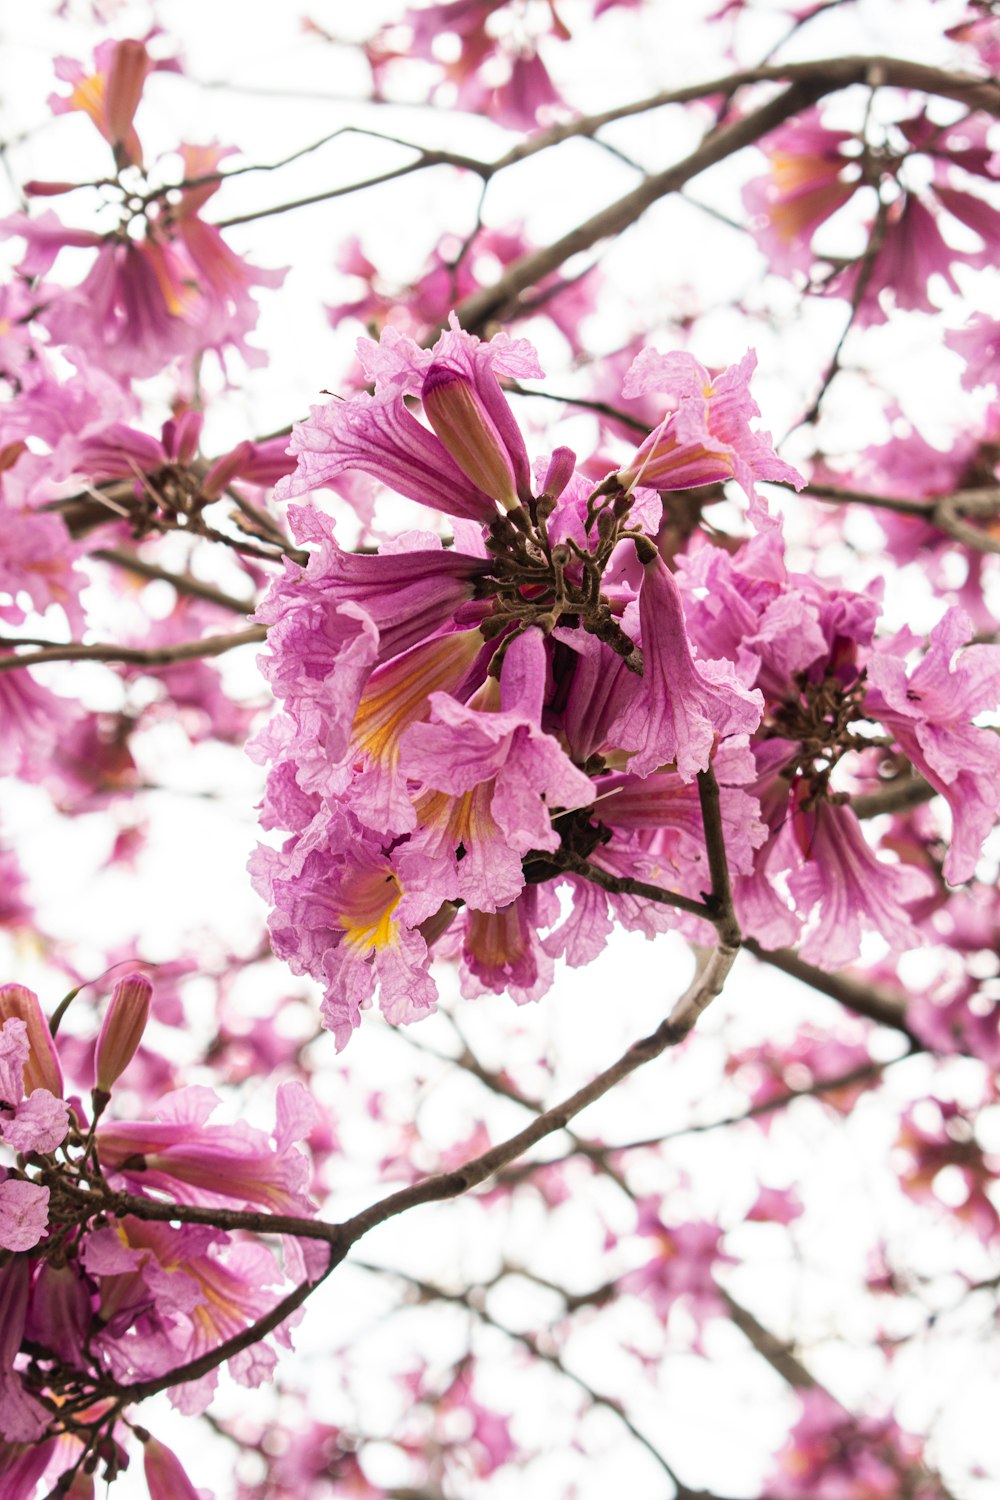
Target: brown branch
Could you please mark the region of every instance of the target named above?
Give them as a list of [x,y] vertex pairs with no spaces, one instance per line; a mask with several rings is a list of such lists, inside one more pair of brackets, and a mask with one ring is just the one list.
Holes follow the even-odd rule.
[[[0,673],[52,661],[91,660],[112,663],[123,663],[156,668],[179,662],[217,656],[244,645],[262,641],[266,638],[266,626],[253,626],[245,630],[230,634],[210,636],[202,640],[155,648],[137,648],[108,643],[87,645],[78,643],[52,644],[20,655],[0,656]],[[5,639],[0,645],[17,645],[16,639]]]
[[798,1358],[787,1343],[779,1339],[758,1320],[748,1309],[737,1302],[723,1287],[716,1285],[732,1322],[744,1335],[755,1349],[788,1384],[797,1390],[819,1389],[820,1385]]
[[678,190],[701,172],[758,139],[827,94],[858,84],[914,89],[956,100],[1000,118],[1000,87],[995,80],[961,74],[893,58],[856,56],[796,63],[775,64],[731,74],[687,88],[664,91],[640,101],[541,132],[518,145],[492,166],[492,173],[573,136],[591,135],[607,123],[671,104],[688,102],[714,94],[727,94],[750,83],[783,82],[791,86],[762,107],[715,131],[686,159],[655,175],[550,245],[531,252],[512,264],[492,287],[482,288],[459,304],[456,310],[460,323],[472,331],[501,316],[525,289],[537,283],[571,256],[628,227],[655,201]]
[[925,1051],[927,1047],[905,1022],[906,998],[874,983],[869,983],[845,971],[829,973],[810,964],[790,949],[764,950],[753,938],[745,938],[744,945],[755,957],[835,1000],[857,1014],[901,1033],[908,1038],[914,1050]]
[[930,801],[938,794],[935,788],[918,775],[913,774],[894,778],[880,789],[870,793],[851,795],[850,807],[859,819],[868,819],[879,815],[907,811]]
[[565,1128],[569,1121],[632,1073],[686,1038],[702,1010],[719,988],[736,955],[720,948],[676,1003],[670,1016],[650,1035],[634,1043],[614,1063],[565,1100],[542,1113],[520,1132],[453,1171],[436,1174],[391,1194],[340,1225],[351,1244],[378,1225],[418,1205],[458,1196],[483,1182],[539,1141]]
[[562,867],[568,873],[576,875],[598,886],[610,894],[631,895],[652,901],[658,904],[667,905],[709,921],[713,921],[713,909],[706,903],[632,877],[615,875],[585,860],[574,857],[563,851],[561,855],[553,856],[552,864],[561,861]]
[[916,518],[935,527],[972,550],[987,553],[1000,553],[1000,538],[970,523],[967,517],[994,522],[1000,515],[1000,491],[997,487],[963,490],[947,496],[918,500],[908,497],[873,494],[821,483],[809,483],[804,493],[825,502],[836,504],[860,504]]
[[252,614],[256,606],[254,600],[242,600],[188,574],[178,574],[148,561],[125,549],[98,548],[87,555],[116,566],[143,578],[168,582],[178,593],[202,599],[238,614],[245,616]]
[[733,1127],[776,1112],[801,1098],[817,1097],[877,1078],[888,1068],[910,1054],[909,1050],[899,1058],[884,1062],[874,1061],[859,1065],[836,1076],[817,1079],[802,1087],[761,1101],[738,1113],[703,1122],[683,1126],[656,1136],[635,1139],[627,1142],[606,1145],[603,1149],[608,1154],[651,1148],[690,1136]]
[[[262,1318],[215,1349],[153,1379],[124,1385],[109,1380],[102,1383],[98,1393],[138,1401],[172,1386],[197,1379],[273,1331],[345,1257],[350,1247],[377,1225],[422,1204],[459,1196],[480,1184],[540,1140],[564,1128],[568,1121],[644,1064],[685,1039],[705,1005],[721,984],[721,965],[708,964],[676,1004],[671,1016],[650,1035],[634,1043],[617,1061],[568,1098],[537,1117],[527,1128],[450,1172],[433,1175],[385,1197],[336,1226],[317,1221],[223,1209],[215,1210],[183,1205],[157,1204],[141,1199],[119,1199],[137,1217],[223,1224],[236,1228],[265,1229],[328,1240],[330,1260],[321,1278],[301,1284]],[[101,1195],[93,1195],[106,1211],[108,1201]]]
[[567,1366],[555,1349],[545,1349],[537,1336],[529,1332],[512,1329],[494,1317],[475,1294],[477,1288],[468,1288],[463,1292],[452,1292],[403,1271],[362,1261],[353,1261],[359,1268],[377,1275],[391,1275],[411,1287],[424,1300],[443,1302],[464,1307],[486,1326],[504,1335],[514,1343],[519,1344],[540,1362],[546,1363],[585,1394],[593,1406],[611,1412],[628,1432],[649,1454],[675,1485],[678,1495],[694,1494],[680,1480],[666,1458],[630,1419],[619,1401],[598,1391],[581,1376]]
[[225,229],[342,197],[392,181],[432,167],[444,165],[472,172],[481,177],[489,177],[491,165],[457,153],[413,147],[421,152],[418,160],[367,178],[258,210],[214,222],[214,228]]
[[829,91],[822,83],[795,83],[775,99],[707,138],[692,154],[665,170],[652,175],[628,193],[552,243],[528,253],[510,265],[492,286],[481,288],[459,303],[455,311],[461,326],[473,332],[515,308],[520,293],[539,282],[570,257],[626,229],[659,199],[680,190],[693,177],[769,132]]
[[820,59],[794,63],[775,63],[742,70],[684,87],[662,90],[643,99],[566,122],[534,134],[511,149],[492,166],[493,173],[573,137],[589,137],[608,124],[671,105],[690,103],[716,94],[731,95],[744,86],[765,82],[788,83],[799,82],[822,83],[822,93],[833,92],[858,83],[911,89],[950,98],[1000,118],[1000,87],[995,80],[970,74],[957,73],[896,58],[875,55]]

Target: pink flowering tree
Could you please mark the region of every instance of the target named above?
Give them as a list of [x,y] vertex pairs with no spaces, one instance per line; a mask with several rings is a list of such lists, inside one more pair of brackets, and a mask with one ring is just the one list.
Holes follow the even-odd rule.
[[0,412],[0,1500],[117,1495],[163,1500],[434,1500],[627,1493],[639,1500],[987,1500],[1000,1480],[991,1409],[1000,1240],[1000,843],[1000,301],[1000,17],[990,0],[741,0],[679,8],[665,0],[470,0],[291,7],[188,8],[145,0],[40,0],[10,18],[2,119]]

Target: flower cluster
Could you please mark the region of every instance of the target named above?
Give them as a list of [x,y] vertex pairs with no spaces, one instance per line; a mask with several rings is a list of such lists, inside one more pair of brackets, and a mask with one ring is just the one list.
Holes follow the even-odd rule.
[[[958,291],[952,268],[956,264],[980,268],[994,264],[1000,232],[1000,211],[982,199],[980,182],[997,180],[997,158],[989,143],[989,122],[985,116],[972,115],[953,125],[942,125],[923,112],[898,120],[883,140],[874,144],[852,131],[828,128],[813,109],[789,122],[760,142],[769,162],[769,173],[748,183],[743,191],[752,229],[773,270],[783,275],[809,271],[824,254],[813,246],[814,234],[857,194],[874,201],[875,211],[866,221],[867,251],[822,280],[821,291],[855,300],[859,326],[885,322],[887,292],[896,308],[935,311],[927,290],[929,279],[938,275],[953,293]],[[918,190],[912,161],[924,158],[931,181]],[[965,246],[970,230],[977,248]]]
[[[216,1361],[196,1362],[272,1310],[285,1277],[310,1280],[324,1268],[294,1240],[286,1240],[282,1265],[268,1248],[232,1232],[183,1219],[183,1205],[224,1210],[254,1209],[311,1217],[309,1162],[295,1144],[312,1129],[316,1113],[302,1084],[290,1081],[278,1089],[276,1123],[271,1135],[242,1123],[216,1124],[210,1119],[220,1102],[212,1090],[197,1085],[163,1095],[142,1118],[120,1119],[106,1115],[116,1084],[138,1051],[150,1010],[151,984],[135,972],[115,984],[93,1054],[90,1108],[65,1088],[61,1061],[35,994],[16,983],[0,987],[0,1133],[10,1164],[0,1169],[0,1328],[0,1463],[9,1500],[33,1495],[38,1477],[71,1476],[88,1452],[103,1455],[108,1478],[123,1464],[115,1433],[124,1393],[179,1371],[170,1399],[186,1413],[204,1410],[217,1381]],[[255,1386],[271,1374],[277,1354],[263,1341],[233,1352],[228,1369],[242,1383]],[[154,1440],[145,1453],[154,1496],[196,1493],[152,1480],[178,1462]],[[274,1330],[279,1343],[289,1344],[288,1322]],[[156,1211],[166,1200],[174,1206],[168,1223]]]
[[[855,958],[864,929],[905,947],[921,940],[910,908],[931,893],[924,873],[878,857],[831,777],[846,754],[861,777],[874,746],[903,748],[952,801],[957,825],[945,875],[966,880],[992,819],[1000,746],[971,723],[997,681],[998,648],[971,647],[950,664],[970,632],[958,611],[944,621],[924,662],[907,677],[908,641],[876,643],[877,601],[786,570],[780,533],[756,490],[756,480],[799,482],[752,424],[751,356],[714,378],[688,354],[641,351],[626,377],[625,395],[666,392],[666,414],[628,460],[596,486],[575,471],[575,456],[564,447],[534,466],[499,380],[540,376],[532,347],[501,335],[486,345],[453,325],[430,350],[391,330],[358,348],[375,392],[318,408],[292,435],[297,468],[277,489],[289,500],[358,470],[453,521],[453,547],[428,532],[403,532],[370,556],[344,552],[320,509],[292,506],[289,519],[311,557],[273,584],[256,616],[270,628],[262,667],[283,707],[257,739],[254,754],[270,765],[262,824],[291,833],[282,848],[260,847],[251,864],[278,954],[325,985],[324,1018],[342,1048],[377,991],[391,1022],[415,1020],[434,1008],[430,945],[458,959],[465,994],[509,991],[520,1002],[546,990],[555,957],[584,964],[602,947],[614,920],[652,936],[667,923],[670,907],[614,889],[627,874],[698,900],[709,884],[697,776],[713,764],[738,912],[766,947],[804,940],[806,957],[832,968]],[[662,492],[731,480],[744,488],[758,533],[733,553],[699,535],[672,570],[657,547]],[[704,923],[689,913],[675,919],[697,937]]]
[[[220,186],[219,164],[229,151],[216,145],[181,145],[181,182],[175,187],[120,181],[121,170],[143,173],[142,152],[133,122],[148,73],[177,63],[154,61],[143,41],[107,42],[97,49],[92,73],[68,59],[61,59],[60,76],[73,85],[71,96],[50,101],[56,113],[82,109],[113,148],[121,198],[119,223],[110,233],[67,226],[50,210],[37,217],[17,213],[0,223],[3,233],[23,237],[28,250],[18,269],[26,279],[46,276],[63,250],[70,247],[96,251],[91,269],[71,291],[35,284],[36,316],[53,340],[87,352],[105,370],[123,382],[158,374],[176,358],[190,362],[205,351],[236,348],[250,363],[263,357],[245,342],[258,317],[252,286],[279,287],[285,272],[250,266],[228,246],[219,230],[201,217],[201,210]],[[35,182],[27,185],[31,194],[48,197],[72,190],[76,183]]]

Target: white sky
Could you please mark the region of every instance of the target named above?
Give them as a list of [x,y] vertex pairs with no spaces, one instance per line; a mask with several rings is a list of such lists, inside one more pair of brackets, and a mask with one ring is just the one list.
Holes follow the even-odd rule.
[[[959,1259],[974,1275],[983,1258],[901,1202],[887,1161],[892,1121],[876,1101],[865,1101],[842,1131],[832,1131],[818,1106],[774,1127],[768,1161],[770,1183],[798,1182],[810,1215],[790,1239],[759,1225],[734,1231],[734,1252],[748,1254],[732,1288],[780,1333],[794,1316],[813,1368],[841,1398],[867,1409],[900,1395],[899,1420],[920,1429],[944,1406],[935,1449],[943,1465],[1000,1464],[1000,1445],[985,1402],[996,1357],[972,1336],[937,1342],[933,1361],[904,1351],[889,1373],[869,1351],[874,1315],[854,1297],[875,1214],[888,1240],[918,1256],[933,1276]],[[250,946],[262,913],[241,872],[254,839],[258,771],[234,751],[188,748],[168,725],[147,740],[151,771],[179,790],[220,789],[221,799],[155,794],[144,803],[153,834],[136,876],[94,873],[114,835],[99,817],[57,822],[33,789],[3,797],[4,828],[21,844],[50,928],[75,944],[81,962],[107,941],[141,933],[151,955],[168,957],[185,935],[210,927],[216,948]],[[298,5],[164,0],[156,14],[199,84],[223,78],[276,96],[211,89],[169,74],[152,77],[139,121],[148,158],[184,139],[235,141],[249,160],[270,161],[344,124],[370,124],[429,145],[442,143],[491,157],[511,139],[492,123],[413,107],[387,113],[358,101],[367,81],[356,56],[301,36]],[[439,172],[232,231],[232,244],[259,264],[292,266],[282,294],[265,294],[257,337],[270,362],[210,415],[208,452],[300,415],[348,367],[351,331],[332,332],[317,305],[348,295],[332,269],[337,243],[355,233],[389,278],[405,282],[443,230],[466,231],[476,196]],[[458,1013],[487,1063],[539,1054],[555,1061],[554,1100],[658,1022],[687,962],[680,942],[623,936],[590,968],[564,975],[541,1005],[515,1014],[505,998],[462,1005]],[[624,328],[646,322],[665,338],[677,304],[710,308],[690,346],[706,363],[726,363],[744,353],[748,328],[726,305],[743,290],[760,299],[761,261],[739,235],[690,208],[664,204],[605,258],[606,290],[592,328],[594,346],[614,349]],[[685,1480],[737,1496],[752,1489],[792,1410],[781,1386],[728,1328],[710,1334],[711,1368],[687,1355],[664,1363],[661,1390],[636,1382],[634,1417],[662,1446]],[[747,960],[684,1054],[661,1061],[585,1119],[586,1130],[621,1140],[724,1114],[740,1101],[719,1082],[724,1049],[790,1028],[805,1014],[821,1025],[835,1008]],[[662,2],[579,29],[569,97],[591,108],[725,69],[708,61],[698,17],[711,6]],[[488,223],[522,216],[535,239],[553,235],[634,184],[635,175],[607,154],[580,144],[500,178],[488,202]],[[358,1377],[366,1417],[377,1426],[387,1411],[378,1353],[394,1356],[400,1335],[377,1325],[382,1303],[363,1272],[344,1272],[307,1305],[296,1372],[320,1409],[327,1341],[356,1338],[372,1372]],[[814,305],[800,318],[788,297],[770,288],[780,316],[753,329],[762,367],[756,395],[774,432],[791,426],[839,330],[843,306]],[[87,57],[91,30],[8,0],[0,0],[0,40],[6,47],[0,135],[45,121],[53,52]],[[862,0],[797,38],[795,52],[902,50],[925,61],[953,61],[938,37],[961,5]],[[676,1215],[714,1212],[734,1224],[749,1207],[761,1156],[755,1140],[709,1135],[679,1143],[668,1159]],[[459,1205],[423,1211],[365,1241],[364,1257],[398,1261],[443,1281],[489,1272],[495,1251],[478,1248],[480,1209]],[[938,441],[970,406],[948,392],[957,368],[925,320],[902,318],[894,340],[869,340],[880,374]],[[395,164],[401,153],[351,137],[278,174],[245,176],[214,200],[226,217]],[[104,171],[103,144],[82,117],[57,118],[10,155],[17,175],[71,177]],[[597,1451],[579,1492],[582,1500],[614,1490],[636,1500],[660,1500],[663,1480],[603,1416],[584,1425]],[[405,1089],[414,1064],[409,1044],[368,1020],[346,1055],[347,1065],[388,1092]],[[496,1132],[517,1127],[523,1117],[459,1079],[434,1086],[423,1118],[445,1143],[463,1115],[481,1114]],[[543,1249],[555,1275],[569,1256],[579,1285],[601,1280],[601,1259],[587,1211],[573,1204],[556,1216]],[[833,446],[882,438],[875,404],[849,381],[821,432]],[[675,112],[663,112],[613,137],[650,164],[677,154],[678,132],[694,132]],[[631,1378],[612,1344],[586,1328],[575,1334],[566,1358],[608,1391]],[[307,13],[333,32],[359,35],[400,5],[314,0]],[[525,1500],[562,1493],[565,1480],[558,1457],[549,1469],[504,1475],[489,1492]],[[745,165],[739,162],[692,186],[692,196],[734,212]],[[225,1500],[228,1449],[206,1440],[190,1473]],[[189,1458],[193,1427],[167,1411],[162,1397],[141,1419]],[[414,1346],[446,1354],[454,1319],[410,1313]],[[527,1207],[508,1226],[507,1254],[536,1255],[543,1226]],[[496,1299],[496,1313],[514,1323],[548,1304],[523,1286]],[[552,1400],[548,1380],[533,1372],[498,1390],[498,1404],[530,1392],[532,1406]],[[655,1346],[659,1328],[634,1308],[618,1318],[621,1341]],[[756,16],[740,32],[744,58],[763,52],[778,30],[772,17]],[[911,622],[935,607],[911,576],[890,597]],[[921,1086],[927,1066],[917,1059],[894,1070],[887,1091],[902,1099]],[[268,1411],[269,1392],[248,1395],[225,1382],[219,1411]],[[271,970],[247,1001],[261,1005],[303,986]],[[566,351],[551,337],[542,355],[558,389],[570,389]],[[330,1212],[347,1213],[371,1198],[372,1184],[358,1173]],[[223,669],[248,694],[258,683],[249,651]],[[18,976],[53,985],[36,955],[8,954]],[[115,31],[137,36],[148,24],[145,5],[125,5]],[[447,1051],[451,1038],[444,1021],[423,1023],[415,1040]],[[87,676],[95,701],[116,690],[97,666]],[[146,1493],[135,1473],[114,1487],[119,1500]],[[627,1232],[630,1212],[611,1194],[604,1209]],[[956,1283],[939,1277],[931,1293],[947,1303]],[[538,403],[523,404],[526,424],[549,419]],[[969,1483],[968,1500],[985,1500],[989,1486]],[[560,11],[572,26],[582,10],[565,0]],[[664,1185],[663,1168],[649,1168],[651,1192]],[[621,49],[637,23],[642,44]]]

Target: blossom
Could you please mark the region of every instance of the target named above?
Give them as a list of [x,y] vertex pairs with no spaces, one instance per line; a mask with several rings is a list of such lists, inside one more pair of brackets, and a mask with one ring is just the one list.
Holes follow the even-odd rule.
[[51,1152],[64,1140],[68,1129],[67,1105],[44,1087],[36,1087],[26,1094],[24,1076],[30,1053],[27,1024],[21,1019],[12,1015],[0,1028],[0,1100],[13,1112],[10,1117],[0,1116],[0,1138],[17,1152]]
[[[22,1255],[7,1260],[6,1265],[0,1265],[0,1437],[14,1443],[33,1443],[45,1433],[50,1415],[25,1389],[13,1365],[22,1340],[28,1301],[29,1266],[26,1258]],[[30,1186],[8,1182],[0,1182],[0,1244],[11,1250],[29,1249],[31,1244],[9,1243],[11,1236],[6,1233],[9,1222],[8,1194],[5,1189]]]
[[761,145],[768,159],[769,174],[751,180],[744,189],[744,201],[751,216],[748,225],[768,260],[769,269],[787,276],[796,270],[809,271],[815,258],[811,243],[814,232],[855,195],[859,185],[860,167],[844,148],[858,140],[853,131],[828,129],[820,124],[817,111],[811,110],[797,116],[765,138]]
[[282,1118],[289,1105],[283,1091],[296,1092],[302,1086],[288,1082],[279,1089],[278,1122],[274,1140],[242,1121],[229,1125],[208,1123],[220,1100],[211,1089],[192,1085],[161,1098],[149,1120],[103,1120],[97,1131],[98,1152],[105,1172],[121,1175],[134,1189],[166,1192],[191,1203],[256,1205],[274,1212],[308,1214],[314,1212],[308,1196],[309,1162],[282,1128]]
[[627,700],[611,728],[611,738],[624,749],[633,752],[629,770],[642,777],[659,768],[675,763],[682,780],[688,781],[708,766],[714,736],[752,732],[759,724],[764,703],[760,693],[743,687],[730,663],[723,661],[695,661],[686,632],[681,597],[676,581],[658,554],[645,565],[639,604],[639,636],[644,662],[642,678],[626,685]]
[[969,390],[984,386],[1000,384],[1000,321],[993,319],[982,313],[976,313],[964,329],[951,331],[945,335],[945,343],[965,361],[966,368],[962,378],[962,385]]
[[468,998],[475,998],[486,993],[507,994],[518,1004],[536,1000],[551,987],[554,968],[553,961],[539,936],[539,929],[553,925],[560,911],[552,888],[531,884],[525,887],[513,902],[492,912],[468,910],[461,924],[459,954],[461,992]]
[[149,1489],[151,1500],[201,1500],[203,1491],[195,1489],[177,1457],[170,1449],[150,1435],[143,1445],[143,1461],[145,1478]]
[[308,972],[326,984],[322,1015],[341,1050],[360,1023],[360,1014],[378,991],[383,1012],[395,1023],[418,1019],[434,1010],[438,991],[427,970],[429,956],[424,938],[401,919],[400,904],[405,891],[393,859],[383,854],[379,843],[346,809],[337,807],[318,821],[318,829],[306,832],[304,853],[298,849],[299,837],[290,840],[282,852],[259,848],[250,865],[255,887],[273,905],[269,925],[276,954],[288,961],[296,972]]
[[80,63],[65,57],[55,59],[56,76],[73,86],[69,97],[56,94],[50,95],[49,104],[55,114],[80,110],[85,112],[112,147],[119,166],[142,165],[142,150],[132,122],[139,102],[146,77],[155,66],[172,66],[164,63],[156,64],[142,41],[128,39],[120,41],[107,40],[95,48],[93,72],[88,73]]
[[555,851],[560,837],[552,822],[553,811],[587,806],[594,796],[590,779],[572,765],[553,737],[541,731],[540,721],[546,666],[542,633],[533,629],[514,639],[506,651],[499,684],[490,678],[477,698],[464,705],[442,692],[430,695],[431,718],[408,729],[401,746],[401,768],[421,786],[415,803],[419,824],[400,860],[401,874],[413,867],[415,851],[430,909],[420,915],[430,915],[444,899],[460,898],[479,911],[493,911],[510,903],[523,887],[522,858],[531,849]]
[[49,1188],[28,1181],[8,1176],[0,1182],[0,1247],[22,1253],[36,1245],[46,1231],[48,1220]]
[[[249,288],[279,285],[285,273],[253,267],[229,249],[218,230],[201,220],[197,211],[218,184],[210,182],[207,186],[181,190],[178,200],[156,217],[150,205],[143,237],[80,231],[63,225],[51,211],[35,219],[19,214],[0,222],[0,231],[25,238],[29,250],[20,268],[24,275],[45,273],[65,246],[96,249],[97,255],[82,283],[53,293],[38,316],[54,340],[85,350],[93,361],[120,381],[139,379],[158,373],[176,358],[191,358],[206,350],[236,347],[251,364],[255,355],[244,339],[256,324],[257,307]],[[214,176],[223,152],[219,147],[181,148],[185,176]]]
[[131,974],[118,981],[113,990],[95,1048],[95,1088],[100,1093],[107,1093],[125,1070],[138,1048],[149,1017],[152,992],[150,981],[143,974]]
[[679,350],[666,355],[647,348],[638,353],[626,376],[622,394],[631,398],[653,391],[666,391],[674,407],[640,446],[630,463],[619,474],[625,488],[640,484],[660,490],[681,489],[735,478],[751,501],[752,517],[759,520],[765,515],[756,499],[755,480],[781,481],[800,489],[804,482],[796,470],[775,455],[768,432],[754,432],[749,424],[760,412],[749,392],[749,380],[756,367],[756,355],[750,350],[741,361],[714,378],[691,354]]
[[657,1252],[649,1261],[629,1272],[621,1280],[622,1289],[647,1298],[661,1321],[666,1322],[675,1303],[682,1298],[700,1327],[708,1317],[719,1315],[725,1307],[713,1272],[715,1266],[736,1263],[721,1248],[722,1232],[718,1225],[705,1221],[694,1220],[669,1227],[661,1218],[655,1201],[643,1200],[639,1205],[637,1233],[654,1241]]
[[[0,986],[0,1025],[16,1017],[24,1026],[24,1046],[16,1045],[16,1052],[21,1060],[22,1073],[21,1084],[26,1095],[38,1088],[44,1088],[57,1097],[63,1094],[62,1072],[49,1028],[35,994],[24,986],[11,983]],[[0,1066],[0,1093],[4,1092],[3,1083],[16,1091],[18,1085],[16,1073],[5,1074]],[[6,1031],[0,1031],[0,1036],[7,1036]],[[16,1037],[18,1033],[14,1031],[9,1035]]]
[[917,1438],[901,1430],[892,1418],[871,1416],[853,1417],[820,1387],[797,1392],[803,1412],[777,1457],[777,1468],[765,1482],[767,1491],[782,1500],[861,1500],[893,1500],[903,1492],[916,1500],[930,1500],[941,1491],[926,1478],[921,1463],[921,1445]]
[[919,945],[924,940],[905,909],[907,904],[922,898],[929,889],[928,877],[916,869],[880,861],[863,836],[860,824],[850,808],[821,800],[808,812],[797,813],[798,834],[806,862],[789,876],[789,885],[796,908],[803,916],[815,918],[800,951],[806,960],[829,970],[849,963],[859,955],[862,929],[874,929],[894,947],[904,949]]
[[[82,1255],[85,1267],[99,1287],[102,1328],[93,1341],[115,1378],[124,1382],[158,1376],[211,1351],[261,1317],[275,1301],[269,1290],[282,1279],[273,1255],[259,1243],[231,1243],[229,1236],[209,1227],[145,1222],[127,1215],[110,1228],[87,1234]],[[246,1386],[257,1386],[272,1373],[276,1360],[273,1349],[262,1342],[229,1358],[228,1367],[235,1379]],[[200,1379],[171,1388],[171,1402],[188,1415],[202,1411],[210,1400],[219,1374],[215,1368]],[[278,1328],[274,1337],[288,1344],[287,1328]]]
[[929,650],[909,675],[904,662],[887,652],[873,654],[868,671],[873,690],[866,700],[873,714],[884,723],[917,770],[946,798],[952,813],[952,838],[944,865],[945,878],[956,884],[971,877],[984,840],[993,827],[1000,801],[1000,741],[992,730],[976,728],[970,721],[978,712],[994,709],[1000,697],[1000,646],[967,645],[975,629],[963,610],[950,609],[931,634]]
[[[379,343],[359,339],[358,353],[366,372],[375,382],[375,392],[312,409],[309,420],[294,427],[289,451],[298,457],[296,472],[280,482],[275,491],[278,500],[293,497],[326,484],[349,469],[368,473],[402,495],[451,515],[487,524],[497,517],[497,504],[508,505],[526,496],[530,475],[525,445],[496,377],[533,378],[541,374],[532,346],[500,334],[487,345],[453,324],[428,351],[392,329],[385,330]],[[431,403],[424,408],[434,431],[430,431],[408,410],[403,397],[427,392]]]

